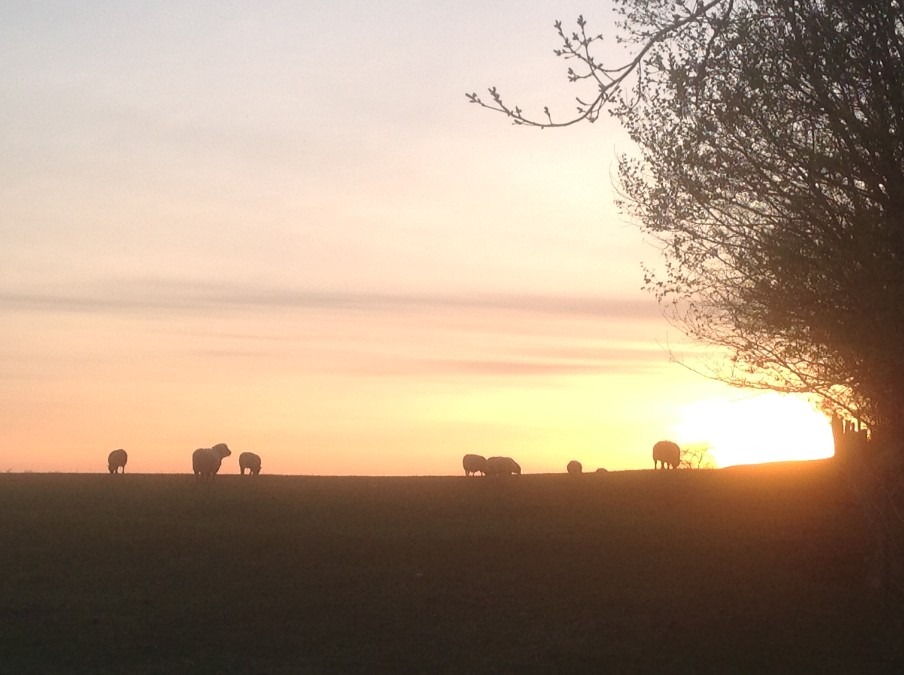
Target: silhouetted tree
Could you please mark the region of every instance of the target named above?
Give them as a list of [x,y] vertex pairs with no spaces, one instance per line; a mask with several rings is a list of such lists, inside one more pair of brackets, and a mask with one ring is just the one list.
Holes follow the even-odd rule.
[[[637,218],[643,231],[662,243],[663,269],[646,273],[646,287],[655,293],[668,316],[690,336],[728,354],[714,374],[732,384],[819,395],[828,408],[866,423],[873,431],[872,454],[879,458],[888,514],[900,543],[904,505],[904,354],[901,337],[904,326],[904,0],[615,0],[619,17],[617,39],[634,47],[625,64],[603,64],[594,56],[604,36],[591,34],[582,16],[570,35],[556,22],[562,45],[555,53],[570,62],[569,80],[593,86],[589,96],[578,100],[577,114],[559,121],[547,109],[535,119],[507,103],[494,87],[488,99],[469,93],[470,101],[506,114],[514,123],[548,128],[596,120],[606,109],[617,117],[637,144],[638,152],[619,157],[621,206]],[[898,561],[899,600],[904,600],[904,566]]]
[[783,0],[618,0],[623,40],[639,45],[635,59],[611,69],[595,59],[592,48],[603,36],[589,36],[583,17],[570,37],[555,23],[563,44],[556,54],[577,63],[568,72],[572,82],[594,81],[596,97],[579,103],[577,116],[557,122],[545,108],[544,119],[532,120],[518,107],[509,107],[493,87],[490,102],[470,93],[470,100],[505,113],[516,123],[546,127],[596,120],[607,104],[640,147],[640,155],[620,157],[622,205],[638,218],[642,228],[662,242],[666,268],[659,274],[647,272],[647,285],[689,336],[728,350],[732,357],[720,377],[735,384],[817,394],[873,426],[897,425],[904,402],[904,350],[894,348],[904,324],[904,8],[901,1]]

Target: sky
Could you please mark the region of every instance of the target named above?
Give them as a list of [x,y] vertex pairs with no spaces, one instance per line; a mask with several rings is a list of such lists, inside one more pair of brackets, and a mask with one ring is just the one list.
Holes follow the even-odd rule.
[[527,473],[561,471],[574,458],[588,470],[650,468],[652,444],[663,438],[710,445],[720,465],[830,454],[829,425],[808,404],[736,390],[703,377],[673,357],[698,353],[667,321],[643,286],[642,264],[657,265],[660,251],[615,204],[617,154],[633,151],[630,141],[612,119],[561,130],[525,130],[468,102],[464,94],[494,85],[526,109],[570,112],[580,91],[566,81],[567,64],[555,58],[554,20],[572,21],[584,11],[594,31],[615,35],[606,3],[522,1],[386,2],[8,2],[0,10],[0,471],[104,471],[109,450],[125,448],[133,472],[188,472],[192,450],[225,441],[234,452],[222,471],[236,472],[239,451],[260,453],[264,472],[286,474],[438,475],[460,473],[463,453],[514,456]]

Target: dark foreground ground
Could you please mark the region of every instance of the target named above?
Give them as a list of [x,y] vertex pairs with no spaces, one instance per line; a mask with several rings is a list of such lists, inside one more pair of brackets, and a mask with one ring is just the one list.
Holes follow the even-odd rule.
[[196,485],[188,475],[0,475],[0,673],[355,673],[359,672],[490,673],[654,672],[661,673],[850,673],[899,672],[869,571],[869,533],[831,464],[816,463],[756,469],[531,476],[501,480],[462,477],[372,478],[219,476],[213,484]]

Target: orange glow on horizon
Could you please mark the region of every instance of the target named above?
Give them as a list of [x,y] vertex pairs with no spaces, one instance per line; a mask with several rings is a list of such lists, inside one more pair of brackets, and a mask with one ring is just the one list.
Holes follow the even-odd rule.
[[779,461],[819,459],[833,456],[834,448],[829,419],[804,398],[769,392],[736,399],[709,399],[687,405],[683,410],[680,421],[674,429],[675,436],[681,446],[705,444],[718,467]]

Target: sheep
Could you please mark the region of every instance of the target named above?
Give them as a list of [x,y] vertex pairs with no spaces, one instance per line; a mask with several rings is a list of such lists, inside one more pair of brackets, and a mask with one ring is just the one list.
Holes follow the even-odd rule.
[[110,452],[108,456],[108,465],[109,473],[112,474],[119,473],[119,469],[122,469],[122,473],[124,473],[125,468],[128,458],[126,451],[123,449],[117,449]]
[[577,475],[582,474],[583,470],[582,464],[578,460],[573,460],[568,463],[566,468],[568,473],[573,475]]
[[481,455],[471,454],[465,454],[462,460],[462,463],[466,476],[475,475],[479,472],[485,476],[487,472],[487,459]]
[[210,448],[200,448],[194,451],[192,458],[193,471],[197,479],[212,479],[214,475],[218,472],[221,465],[222,459],[231,455],[231,452],[225,443],[219,443]]
[[250,452],[242,452],[239,456],[239,465],[241,474],[244,475],[247,468],[250,475],[259,475],[261,468],[261,458],[257,454]]
[[681,451],[677,444],[671,441],[663,440],[654,444],[652,453],[655,469],[662,468],[679,468]]
[[486,460],[486,471],[485,475],[491,475],[495,476],[502,475],[511,475],[509,474],[521,475],[521,467],[511,457],[491,457]]

